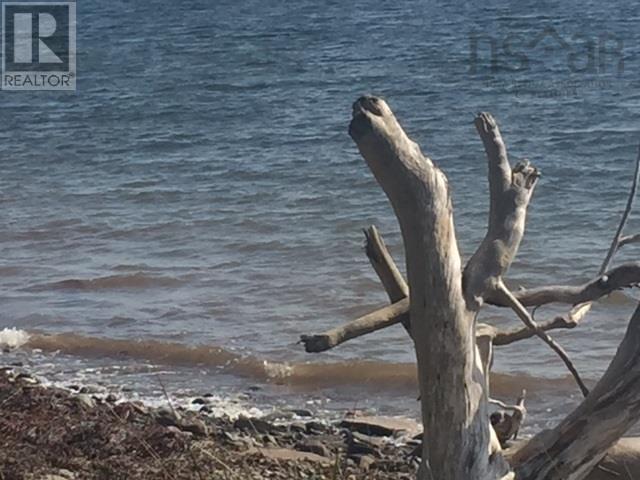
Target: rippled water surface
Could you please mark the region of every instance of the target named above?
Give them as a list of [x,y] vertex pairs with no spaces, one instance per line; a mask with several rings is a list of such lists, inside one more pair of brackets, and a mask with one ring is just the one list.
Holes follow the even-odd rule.
[[[298,335],[327,329],[387,302],[362,250],[362,228],[377,223],[399,264],[404,262],[396,222],[386,200],[346,132],[353,100],[366,91],[384,95],[409,133],[450,177],[462,253],[469,256],[484,234],[488,197],[484,154],[472,124],[474,112],[488,109],[498,118],[513,159],[529,158],[543,173],[532,204],[526,237],[508,280],[513,286],[581,282],[596,274],[624,205],[637,147],[640,110],[638,3],[626,1],[613,6],[596,2],[491,2],[466,7],[434,2],[260,2],[256,1],[102,2],[87,0],[78,5],[78,93],[0,92],[0,207],[0,325],[34,332],[77,335],[33,343],[43,353],[27,358],[52,378],[102,373],[111,380],[154,386],[151,373],[163,369],[176,389],[242,388],[267,382],[263,395],[280,398],[318,395],[342,406],[361,402],[392,413],[416,412],[411,346],[401,328],[392,328],[315,357],[303,354]],[[497,351],[495,370],[504,378],[496,387],[507,399],[524,386],[533,387],[534,419],[541,423],[567,408],[566,397],[578,393],[552,352],[533,340]],[[602,301],[578,330],[556,333],[586,378],[597,379],[614,352],[635,304],[630,291]],[[193,346],[225,350],[215,361],[185,352],[169,359],[135,346],[136,340],[153,341],[168,351]],[[503,310],[491,309],[483,317],[503,326],[517,321]],[[638,252],[632,245],[616,261],[633,260]],[[639,214],[629,222],[629,233],[640,231]],[[554,310],[539,309],[538,320]],[[321,368],[322,362],[348,362]],[[363,401],[362,387],[371,389]]]

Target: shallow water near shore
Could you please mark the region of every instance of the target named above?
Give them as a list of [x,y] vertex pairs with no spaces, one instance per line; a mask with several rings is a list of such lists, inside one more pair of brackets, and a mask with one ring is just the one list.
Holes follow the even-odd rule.
[[[214,391],[231,397],[251,389],[255,404],[307,403],[327,412],[358,408],[418,417],[412,346],[400,326],[360,339],[322,355],[307,355],[298,343],[299,334],[320,332],[385,304],[387,299],[363,253],[361,228],[376,223],[400,266],[404,259],[397,225],[386,200],[346,133],[353,101],[365,91],[384,95],[407,131],[449,176],[461,250],[467,259],[484,234],[488,203],[484,152],[471,124],[475,111],[490,110],[499,120],[513,160],[528,158],[542,170],[521,251],[507,278],[512,287],[582,282],[596,274],[623,209],[639,138],[640,88],[638,5],[625,0],[614,8],[597,2],[537,3],[532,10],[513,2],[491,2],[472,7],[410,2],[381,5],[368,0],[342,4],[206,1],[125,3],[88,0],[78,10],[78,93],[2,93],[0,159],[0,250],[0,328],[16,328],[29,334],[24,346],[0,356],[2,363],[21,362],[54,382],[102,382],[132,388],[150,397],[158,394],[158,373],[170,389],[185,396]],[[534,339],[496,350],[492,395],[508,400],[528,389],[531,431],[550,425],[579,401],[579,392],[554,354]],[[635,292],[618,292],[599,303],[579,329],[555,334],[587,380],[596,381],[613,355],[637,301]],[[482,39],[474,58],[473,41],[476,31],[491,31],[497,46],[509,37],[528,59],[528,68],[518,70],[518,60],[499,49],[497,60],[506,68],[491,69],[490,40]],[[584,45],[609,38],[611,50],[590,69]],[[506,311],[489,307],[480,320],[504,326],[517,323]],[[636,260],[638,249],[629,245],[615,261]],[[629,221],[628,234],[640,231],[639,214]],[[535,315],[541,320],[562,310],[542,308]],[[557,35],[570,46],[575,68]]]

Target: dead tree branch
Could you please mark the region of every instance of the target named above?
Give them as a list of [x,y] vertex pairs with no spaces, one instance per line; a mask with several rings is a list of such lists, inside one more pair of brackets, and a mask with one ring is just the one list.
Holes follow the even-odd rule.
[[622,237],[621,237],[617,247],[619,249],[626,245],[638,243],[640,243],[640,234],[633,234],[635,235],[630,235]]
[[[402,274],[395,263],[376,227],[373,225],[364,231],[366,241],[365,246],[365,251],[387,294],[391,303],[395,303],[408,297],[409,293],[409,288]],[[402,323],[410,336],[410,324],[408,316],[405,316]]]
[[[493,344],[495,346],[503,346],[527,339],[537,335],[536,331],[527,326],[505,330],[498,329],[494,327]],[[563,316],[559,316],[551,320],[539,323],[538,325],[538,329],[545,332],[556,329],[571,329],[576,327],[579,323],[567,321]]]
[[625,208],[619,224],[607,254],[599,271],[599,275],[602,275],[609,267],[614,255],[619,248],[623,230],[625,226],[632,209],[634,200],[637,192],[638,183],[640,178],[640,149],[639,147],[635,168],[634,176]]
[[[622,233],[632,209],[634,200],[637,192],[638,183],[640,178],[640,146],[636,160],[635,170],[629,194],[627,200],[626,206],[606,256],[599,270],[599,276],[602,276],[609,266],[615,254],[620,247]],[[593,301],[589,301],[584,303],[576,305],[567,315],[569,320],[579,322],[587,315],[591,308]]]
[[[615,291],[640,285],[640,263],[628,263],[619,266],[581,285],[558,285],[519,290],[511,293],[524,307],[547,305],[553,303],[562,303],[576,306],[569,314],[557,317],[539,324],[540,328],[545,331],[564,328],[575,328],[591,307],[588,303],[599,299]],[[406,298],[394,304],[371,312],[364,316],[322,334],[305,336],[305,340],[315,337],[327,337],[336,339],[329,342],[319,340],[317,345],[323,345],[322,349],[307,349],[308,352],[321,352],[334,347],[345,341],[373,332],[404,321],[408,321],[409,302]],[[499,346],[530,338],[536,334],[532,332],[527,333],[526,329],[519,328],[507,330],[495,330],[494,345]],[[508,307],[498,294],[492,292],[487,298],[487,303],[502,307]]]
[[301,341],[305,347],[306,352],[311,353],[323,352],[349,340],[387,327],[404,321],[409,322],[409,298],[405,299],[360,317],[344,325],[332,329],[320,334],[310,335],[301,335]]
[[[621,265],[605,273],[599,275],[594,279],[581,285],[572,286],[562,285],[556,285],[520,290],[512,293],[524,307],[532,306],[540,306],[555,303],[561,303],[575,305],[594,301],[615,291],[635,286],[640,283],[640,263],[633,262]],[[500,299],[491,297],[487,302],[498,306],[506,306],[501,304]]]
[[541,432],[513,456],[511,460],[520,478],[528,480],[582,480],[600,462],[607,452],[640,418],[640,305],[631,318],[626,334],[615,356],[604,375],[581,405],[554,429]]
[[531,330],[551,348],[563,361],[573,376],[585,397],[589,392],[587,388],[565,350],[545,332],[540,328],[523,305],[516,299],[504,284],[501,281],[496,287],[497,291],[503,296],[504,300],[515,312],[527,327]]

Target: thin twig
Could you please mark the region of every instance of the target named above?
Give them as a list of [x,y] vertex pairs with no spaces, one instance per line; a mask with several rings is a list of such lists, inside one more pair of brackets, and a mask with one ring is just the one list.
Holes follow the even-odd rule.
[[538,326],[538,324],[534,321],[526,308],[518,301],[507,287],[500,281],[497,286],[497,291],[501,293],[507,303],[524,323],[528,327],[535,332],[537,336],[543,340],[548,346],[554,350],[563,361],[575,379],[581,391],[585,397],[588,395],[589,391],[569,357],[565,350],[557,342]]
[[[622,233],[632,209],[633,204],[637,191],[640,174],[640,145],[637,158],[634,175],[626,206],[619,224],[606,256],[599,270],[599,276],[602,276],[607,270],[616,252],[621,245],[622,239]],[[590,311],[593,301],[590,301],[574,306],[568,314],[569,319],[579,323]]]
[[213,460],[220,465],[229,473],[235,478],[239,478],[238,474],[234,472],[234,470],[226,463],[219,458],[214,455],[209,451],[197,445],[194,446],[199,449],[201,453],[202,453],[208,456]]
[[611,261],[620,243],[624,227],[631,212],[637,189],[640,176],[640,146],[639,148],[632,185],[630,190],[625,209],[607,254],[600,269],[599,274],[600,275],[604,274],[608,268]]

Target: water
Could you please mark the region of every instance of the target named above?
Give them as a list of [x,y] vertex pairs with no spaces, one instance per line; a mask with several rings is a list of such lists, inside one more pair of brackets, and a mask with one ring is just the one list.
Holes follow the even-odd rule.
[[[1,92],[0,175],[0,326],[48,334],[68,334],[55,342],[36,335],[31,347],[6,355],[7,361],[19,358],[44,375],[62,382],[88,378],[157,393],[157,371],[174,392],[237,392],[255,384],[262,388],[256,402],[319,402],[325,410],[362,406],[388,413],[417,415],[412,347],[399,326],[316,356],[307,355],[297,343],[299,335],[329,328],[385,304],[386,298],[362,251],[362,227],[377,224],[399,265],[404,261],[396,222],[384,197],[347,134],[352,102],[364,92],[384,95],[409,133],[450,177],[461,250],[467,259],[484,234],[488,197],[484,152],[472,124],[474,112],[488,109],[498,118],[513,160],[528,157],[543,173],[531,207],[526,238],[507,279],[512,286],[583,282],[597,272],[623,208],[636,154],[640,116],[638,4],[626,0],[613,7],[597,2],[534,3],[496,2],[465,6],[431,2],[260,2],[256,1],[106,2],[87,0],[78,5],[78,93]],[[549,424],[580,398],[555,354],[535,339],[497,350],[494,394],[513,399],[525,385],[531,398],[531,429]],[[636,302],[628,291],[601,302],[577,330],[555,333],[586,378],[596,380],[613,354]],[[517,324],[505,310],[488,309],[482,318],[500,325]],[[636,259],[637,247],[631,246],[615,259],[619,262]],[[185,347],[214,348],[212,356],[197,357]],[[491,39],[496,46],[497,71],[491,71]],[[629,221],[628,233],[640,231],[637,214]],[[155,346],[135,347],[138,340],[159,342]],[[537,311],[538,320],[556,311],[548,308]]]

